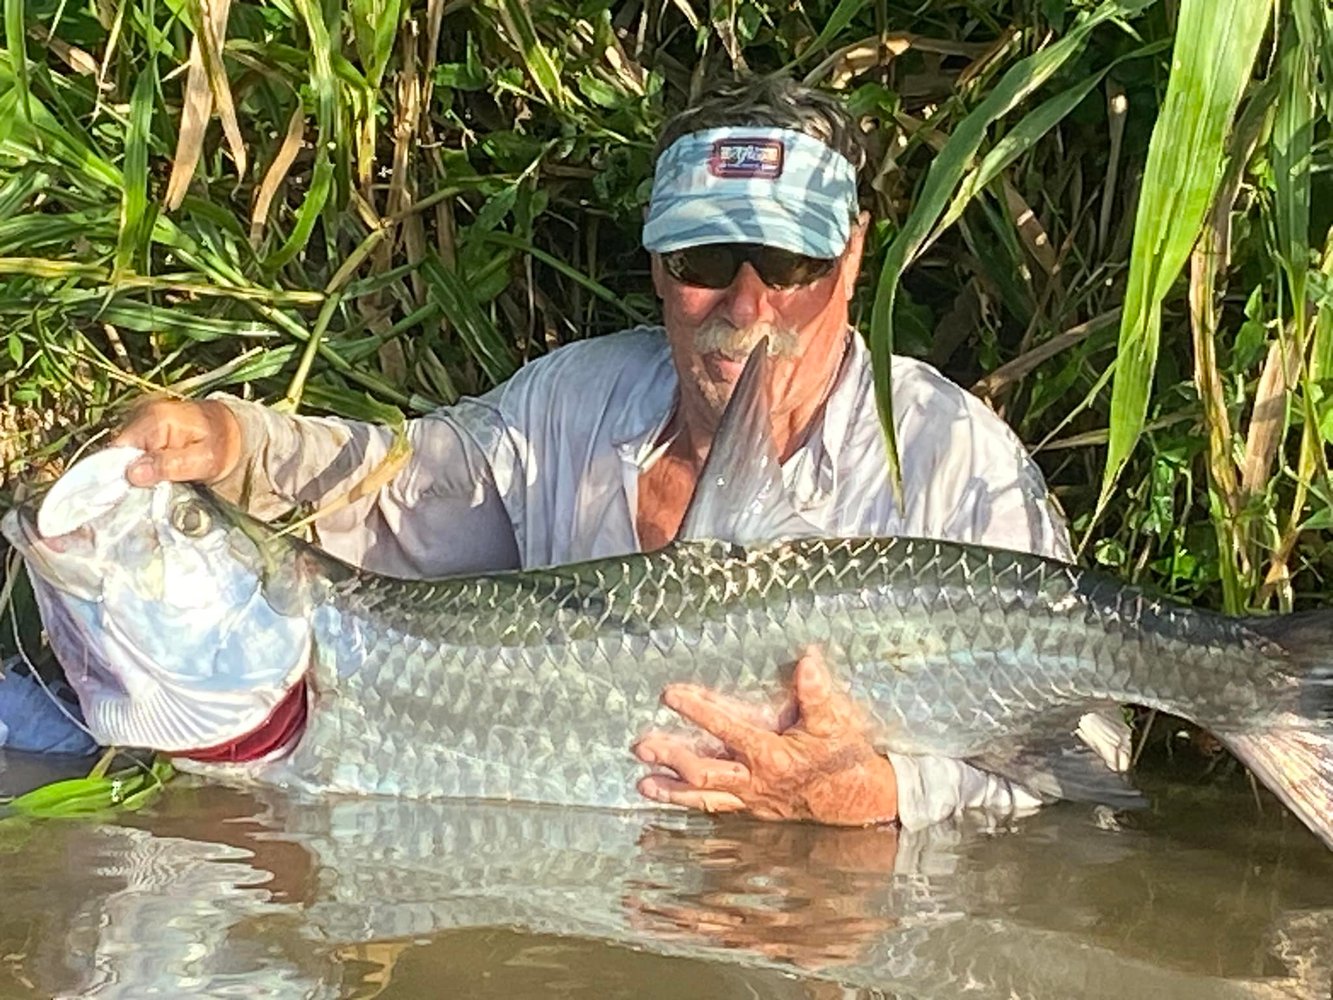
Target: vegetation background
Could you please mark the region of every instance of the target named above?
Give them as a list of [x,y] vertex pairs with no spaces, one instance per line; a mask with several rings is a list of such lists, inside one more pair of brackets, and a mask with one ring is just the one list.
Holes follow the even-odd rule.
[[[22,482],[49,476],[142,394],[228,391],[302,410],[394,422],[486,388],[553,346],[651,320],[656,312],[639,235],[658,123],[718,77],[783,69],[845,95],[877,150],[866,198],[877,219],[855,317],[881,360],[889,349],[924,357],[987,400],[1034,450],[1071,521],[1083,560],[1187,601],[1237,612],[1325,601],[1333,511],[1326,453],[1333,430],[1333,173],[1333,14],[1326,0],[811,0],[796,4],[731,0],[266,0],[3,0],[5,49],[0,54],[0,509]],[[17,629],[0,628],[0,652],[37,625],[20,600]]]

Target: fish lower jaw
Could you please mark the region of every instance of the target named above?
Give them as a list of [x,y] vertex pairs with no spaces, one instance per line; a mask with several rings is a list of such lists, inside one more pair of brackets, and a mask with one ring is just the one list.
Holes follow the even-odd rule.
[[237,738],[211,747],[174,752],[173,756],[203,763],[245,763],[277,759],[291,751],[304,733],[308,714],[309,690],[304,677],[286,694],[260,726]]

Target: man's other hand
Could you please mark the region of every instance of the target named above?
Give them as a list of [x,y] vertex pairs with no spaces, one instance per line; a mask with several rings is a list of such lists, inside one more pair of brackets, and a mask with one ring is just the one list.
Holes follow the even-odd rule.
[[134,486],[150,486],[162,481],[193,481],[213,484],[233,471],[240,458],[242,429],[226,405],[216,401],[181,401],[160,399],[147,402],[136,408],[127,424],[110,443],[114,446],[128,446],[142,449],[146,454],[127,468],[126,478]]
[[792,705],[771,719],[752,706],[696,685],[670,685],[663,693],[663,703],[723,743],[721,754],[703,753],[693,740],[664,732],[649,732],[633,746],[639,760],[668,769],[675,775],[651,774],[638,783],[640,794],[657,801],[710,812],[745,812],[767,820],[804,819],[833,825],[860,826],[894,821],[897,817],[897,789],[892,765],[871,745],[862,716],[848,696],[837,690],[821,655],[808,651],[794,666]]

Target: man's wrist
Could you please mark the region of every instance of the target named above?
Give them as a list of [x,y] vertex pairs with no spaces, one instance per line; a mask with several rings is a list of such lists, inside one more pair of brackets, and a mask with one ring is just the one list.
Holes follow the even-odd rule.
[[896,772],[892,764],[886,757],[876,754],[872,772],[873,779],[878,793],[876,813],[875,817],[867,821],[865,825],[873,825],[898,823],[898,789]]
[[898,802],[896,773],[893,766],[886,758],[875,753],[871,753],[853,766],[854,774],[848,774],[848,780],[840,781],[836,802],[830,802],[822,808],[807,799],[808,817],[825,824],[852,827],[868,827],[898,823]]

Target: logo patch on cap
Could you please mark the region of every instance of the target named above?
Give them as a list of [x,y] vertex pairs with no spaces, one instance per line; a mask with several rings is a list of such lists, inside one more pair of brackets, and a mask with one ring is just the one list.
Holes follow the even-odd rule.
[[760,178],[775,180],[783,174],[784,148],[781,141],[770,139],[746,139],[732,138],[718,140],[714,143],[708,166],[711,174],[719,178]]

